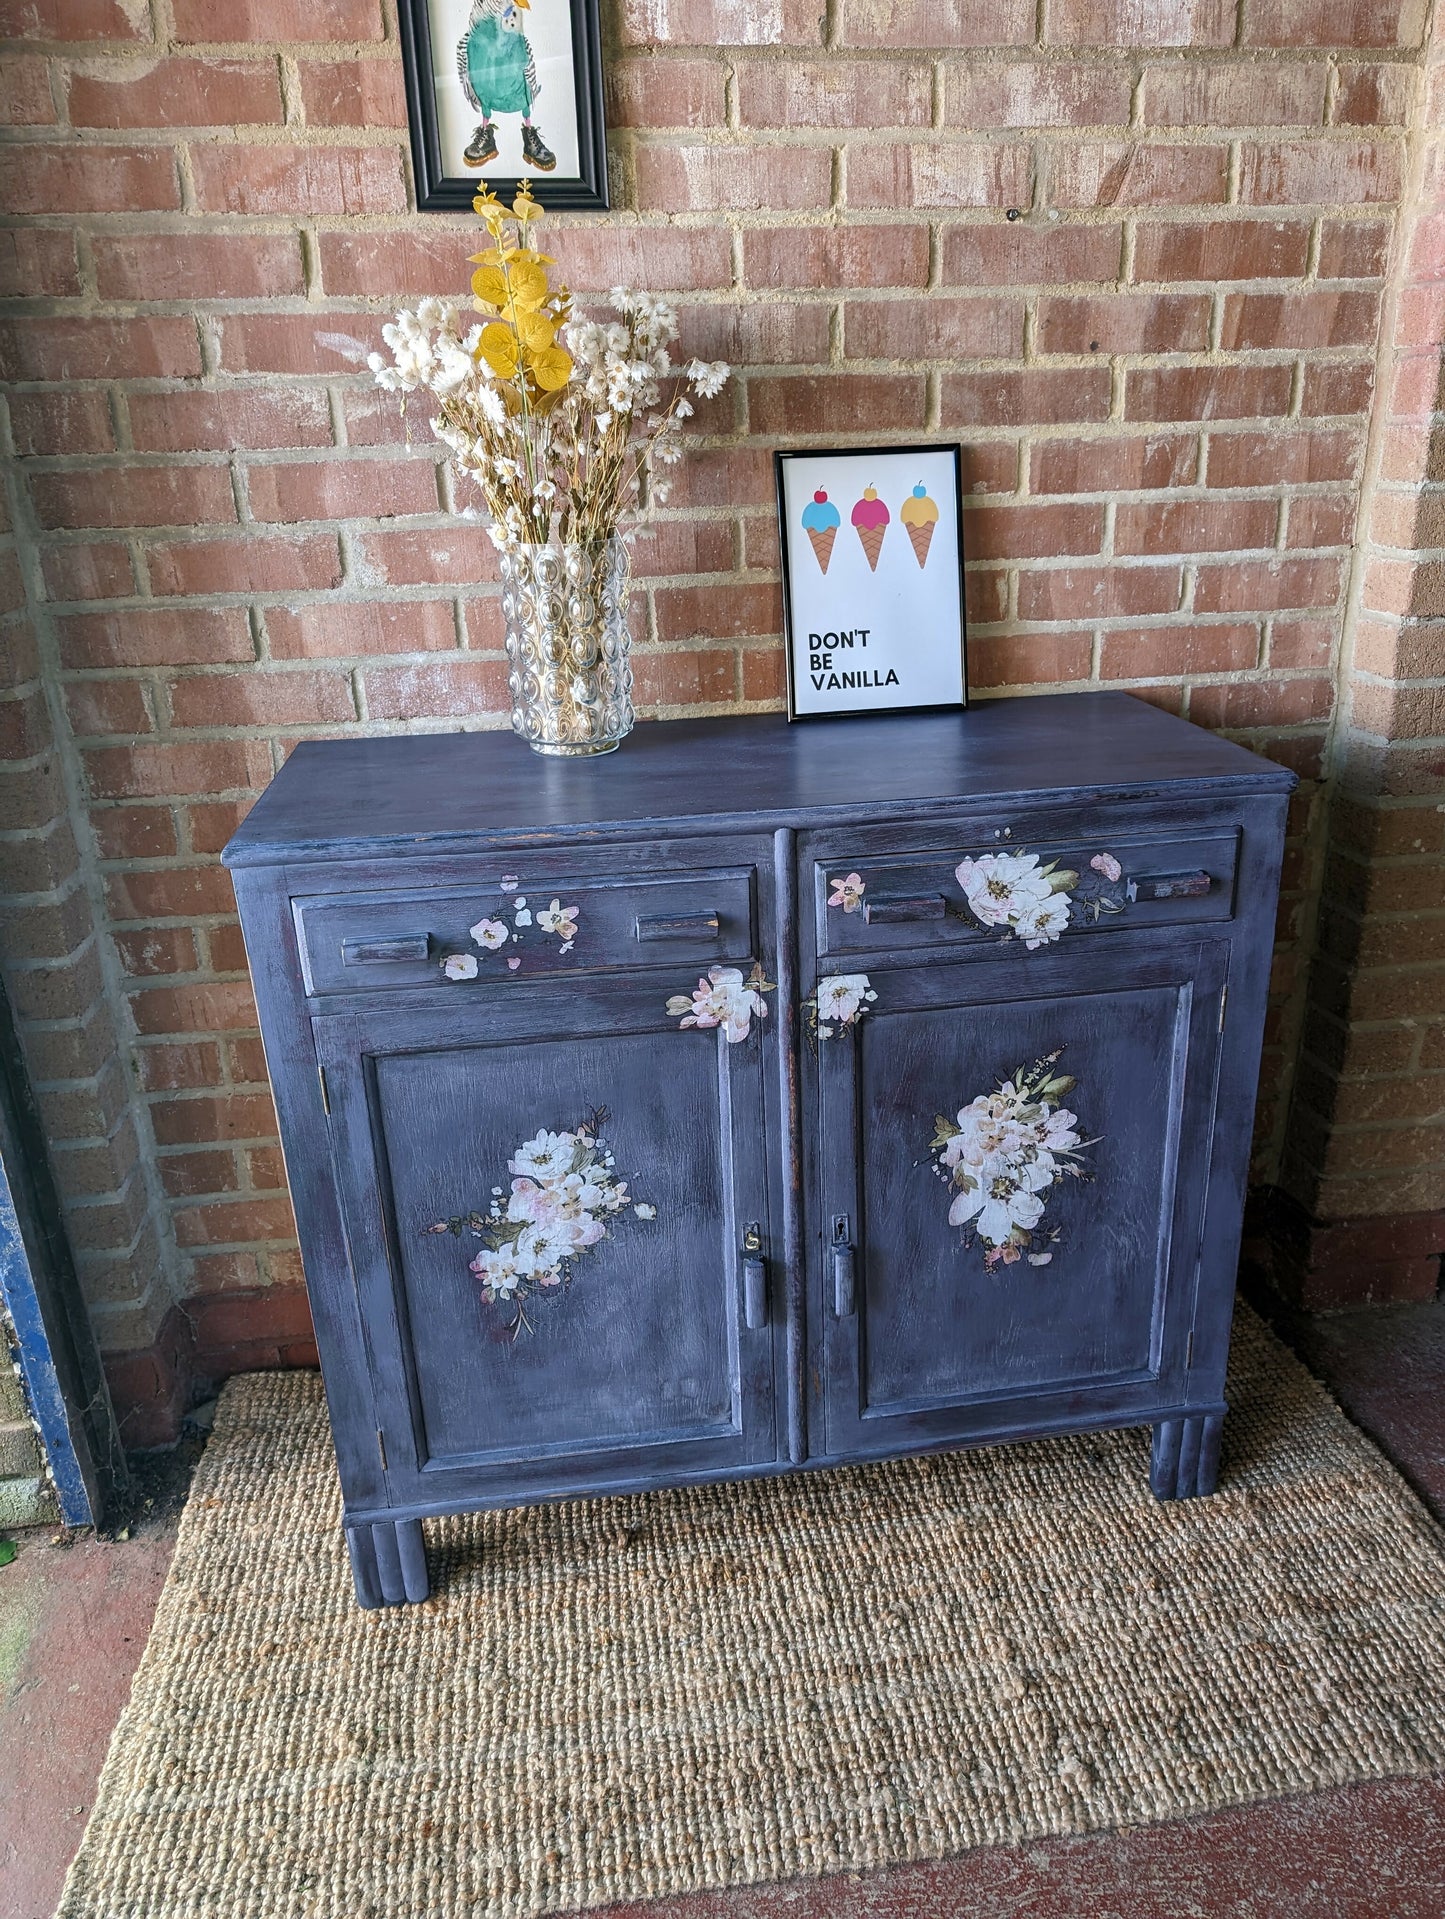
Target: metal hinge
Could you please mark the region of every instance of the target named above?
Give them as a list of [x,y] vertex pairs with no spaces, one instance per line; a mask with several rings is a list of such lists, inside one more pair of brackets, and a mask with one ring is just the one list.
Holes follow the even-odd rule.
[[318,1076],[324,1115],[330,1117],[331,1111],[325,1066],[318,1064]]
[[381,1429],[377,1429],[376,1434],[380,1461],[383,1472],[388,1471],[388,1465],[384,1434]]
[[1228,992],[1228,983],[1226,982],[1222,988],[1219,1015],[1218,1030],[1223,1033],[1225,1022]]

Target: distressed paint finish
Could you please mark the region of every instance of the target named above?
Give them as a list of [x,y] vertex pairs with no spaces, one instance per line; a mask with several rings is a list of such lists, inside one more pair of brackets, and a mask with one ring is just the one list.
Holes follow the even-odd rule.
[[[358,1599],[371,1606],[425,1596],[424,1515],[1108,1426],[1153,1425],[1155,1492],[1174,1498],[1212,1491],[1252,1107],[1289,773],[1124,695],[1002,702],[965,713],[789,726],[770,718],[643,727],[608,765],[543,762],[498,734],[302,745],[230,845],[332,1411]],[[582,1275],[535,1306],[536,1337],[517,1341],[482,1301],[456,1240],[424,1228],[474,1202],[478,1179],[540,1125],[557,1131],[602,1105],[620,1177],[658,1212],[590,1246]],[[928,1153],[933,1116],[1062,1045],[1064,1070],[1088,1086],[1089,1182],[1068,1180],[1050,1195],[1048,1224],[1068,1226],[1051,1261],[985,1270],[948,1222]],[[962,860],[1009,848],[1064,855],[1072,872],[1106,848],[1129,911],[1086,918],[1037,948],[978,924],[956,874]],[[582,902],[577,950],[538,969],[447,980],[439,965],[507,874],[526,872],[531,897]],[[684,1030],[667,1001],[724,968],[771,981],[765,1017]],[[838,876],[852,873],[882,912],[829,909]]]

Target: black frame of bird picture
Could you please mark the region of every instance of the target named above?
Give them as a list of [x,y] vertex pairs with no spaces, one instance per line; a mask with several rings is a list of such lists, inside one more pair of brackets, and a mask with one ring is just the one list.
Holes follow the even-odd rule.
[[961,462],[957,444],[782,450],[774,454],[781,557],[789,719],[793,720],[967,707],[967,686]]
[[[509,201],[523,177],[540,203],[550,209],[603,211],[609,207],[600,29],[598,0],[499,0],[397,0],[417,210],[453,213],[470,209],[474,195],[483,185]],[[481,14],[539,15],[547,8],[549,29],[565,17],[570,38],[571,94],[555,72],[543,75],[531,158],[508,151],[521,139],[524,112],[516,106],[489,108],[469,97],[468,46]],[[543,68],[565,66],[567,41],[550,32],[541,60]],[[526,112],[530,117],[537,62],[525,38]],[[491,125],[495,159],[471,160],[467,153],[485,151],[483,128]],[[459,130],[467,122],[473,126],[471,141],[461,141]],[[575,172],[562,165],[571,159],[575,135]],[[439,104],[439,87],[448,96]]]

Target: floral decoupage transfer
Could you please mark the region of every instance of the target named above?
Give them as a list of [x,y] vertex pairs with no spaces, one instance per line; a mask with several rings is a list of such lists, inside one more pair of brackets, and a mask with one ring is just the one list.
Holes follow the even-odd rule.
[[602,1133],[608,1114],[600,1107],[571,1130],[541,1130],[518,1146],[507,1164],[511,1187],[492,1186],[489,1208],[432,1223],[421,1230],[427,1235],[469,1236],[484,1243],[469,1264],[486,1303],[513,1309],[512,1336],[534,1330],[526,1310],[529,1302],[571,1284],[579,1256],[609,1235],[610,1225],[630,1209],[635,1219],[649,1223],[657,1218],[656,1206],[635,1199],[617,1174],[613,1154]]
[[869,1005],[879,998],[866,973],[827,975],[820,978],[813,994],[802,1003],[810,1039],[827,1039],[847,1028],[855,1026]]
[[776,983],[766,979],[760,963],[746,976],[737,967],[712,967],[689,994],[672,995],[666,1003],[667,1016],[679,1019],[679,1028],[722,1028],[728,1045],[740,1043],[750,1035],[753,1018],[764,1019],[768,1010],[763,995],[776,990]]
[[[469,928],[470,937],[479,954],[501,956],[508,971],[515,972],[523,966],[522,949],[533,934],[558,941],[557,952],[563,957],[572,951],[577,938],[580,908],[553,897],[544,905],[531,903],[521,891],[518,876],[508,874],[499,880],[499,903]],[[465,951],[444,955],[440,969],[447,980],[463,981],[477,978],[481,969],[477,953]]]
[[936,1173],[953,1192],[948,1224],[964,1228],[966,1244],[981,1244],[987,1270],[1026,1259],[1034,1267],[1049,1264],[1061,1233],[1044,1222],[1050,1195],[1066,1178],[1090,1178],[1080,1155],[1099,1141],[1081,1136],[1077,1115],[1061,1102],[1077,1085],[1071,1076],[1054,1072],[1062,1047],[998,1082],[992,1092],[979,1094],[957,1112],[956,1118],[937,1115],[930,1149]]
[[[1003,938],[1020,938],[1029,951],[1058,940],[1071,926],[1077,928],[1124,911],[1129,897],[1121,863],[1111,852],[1097,851],[1079,871],[1025,850],[966,857],[954,869],[963,897],[964,916]],[[863,910],[867,881],[861,873],[855,871],[829,878],[828,908],[851,914]]]

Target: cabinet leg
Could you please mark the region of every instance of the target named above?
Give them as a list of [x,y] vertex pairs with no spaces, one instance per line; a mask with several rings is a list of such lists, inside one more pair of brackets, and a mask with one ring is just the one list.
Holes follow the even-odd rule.
[[398,1520],[345,1527],[357,1602],[364,1608],[419,1602],[428,1598],[430,1587],[420,1520]]
[[1157,1423],[1153,1428],[1150,1480],[1152,1491],[1161,1501],[1211,1495],[1217,1487],[1223,1413],[1193,1415]]

